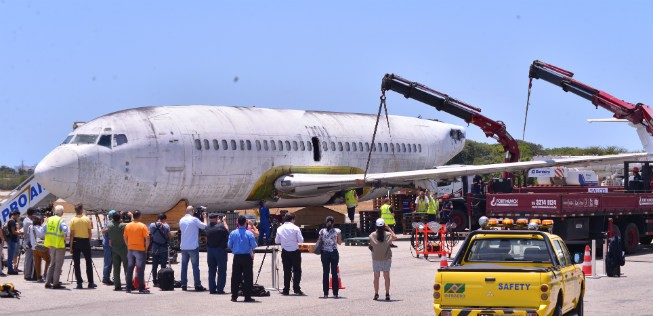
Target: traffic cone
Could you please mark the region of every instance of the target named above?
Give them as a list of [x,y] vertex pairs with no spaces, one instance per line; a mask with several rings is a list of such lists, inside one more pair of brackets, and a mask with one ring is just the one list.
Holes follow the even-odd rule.
[[[135,266],[134,272],[133,285],[133,289],[139,290],[139,283],[137,273],[137,269]],[[145,288],[147,290],[149,290],[149,288],[146,283]]]
[[[339,265],[337,268],[337,273],[339,284],[339,289],[345,289],[345,287],[344,287],[341,279],[340,276]],[[332,289],[332,283],[333,277],[331,277],[329,281],[329,289]]]
[[590,253],[590,248],[587,244],[585,250],[584,254],[584,258],[582,266],[582,270],[585,276],[591,276],[592,274],[591,258]]
[[446,258],[442,258],[440,261],[440,268],[444,267],[448,267],[448,262]]

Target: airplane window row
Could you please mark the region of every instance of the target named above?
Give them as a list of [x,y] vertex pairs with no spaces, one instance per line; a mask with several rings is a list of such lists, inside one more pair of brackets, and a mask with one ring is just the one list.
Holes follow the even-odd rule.
[[[263,140],[256,140],[254,145],[257,151],[265,150],[280,151],[313,151],[313,146],[310,141],[287,141]],[[252,150],[252,142],[249,140],[239,140],[238,143],[234,140],[220,140],[214,139],[210,142],[207,138],[203,140],[195,139],[195,146],[197,150],[210,150],[212,145],[213,150],[245,150]],[[339,151],[370,152],[370,144],[367,142],[330,142],[322,141],[322,151],[336,151],[336,146]],[[422,152],[421,144],[391,143],[379,143],[371,145],[372,151],[387,152]]]

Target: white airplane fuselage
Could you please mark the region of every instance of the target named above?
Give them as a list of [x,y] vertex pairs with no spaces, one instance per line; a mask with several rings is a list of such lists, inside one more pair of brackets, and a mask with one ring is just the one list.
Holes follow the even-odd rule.
[[[364,172],[371,148],[370,173],[428,169],[442,165],[463,149],[465,137],[465,127],[429,120],[390,115],[390,134],[384,118],[380,120],[374,148],[371,144],[376,115],[296,110],[270,109],[251,107],[205,106],[162,106],[130,109],[101,116],[75,129],[63,143],[47,155],[36,167],[35,176],[42,185],[55,195],[71,203],[83,203],[86,209],[140,210],[147,214],[167,211],[183,199],[194,205],[204,205],[210,209],[223,211],[255,207],[264,198],[273,207],[321,205],[338,202],[333,192],[300,197],[280,195],[274,198],[274,181],[281,176],[291,173],[347,174]],[[387,194],[384,188],[368,188],[360,199],[369,199]]]

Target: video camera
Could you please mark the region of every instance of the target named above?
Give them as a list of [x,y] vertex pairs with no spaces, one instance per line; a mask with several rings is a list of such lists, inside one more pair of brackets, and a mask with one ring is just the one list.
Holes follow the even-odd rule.
[[128,212],[121,212],[122,222],[125,223],[129,223],[133,220],[132,219]]
[[199,206],[194,209],[194,211],[193,216],[197,218],[201,221],[203,221],[202,213],[206,212],[207,210],[207,208],[203,206]]

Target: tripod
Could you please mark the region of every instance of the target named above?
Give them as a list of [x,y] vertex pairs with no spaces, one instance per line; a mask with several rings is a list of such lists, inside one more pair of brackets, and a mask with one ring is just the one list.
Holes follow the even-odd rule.
[[[74,272],[73,274],[73,278],[75,279],[71,279],[71,272],[76,271],[74,264],[74,260],[71,260],[70,262],[68,274],[67,278],[67,282],[71,283],[71,281],[78,281]],[[101,278],[97,269],[93,261],[91,260],[92,265],[97,277],[98,277],[98,280],[101,280]]]

